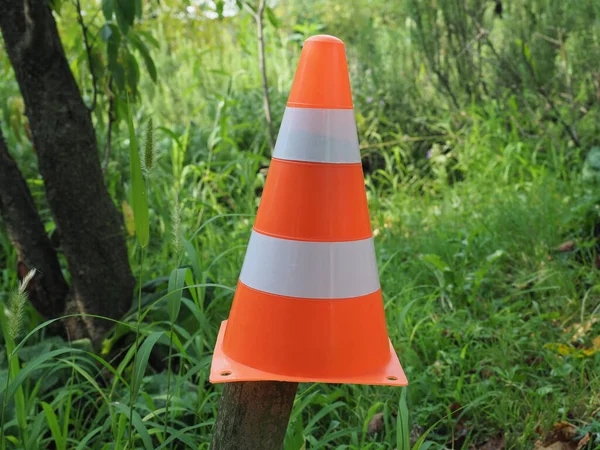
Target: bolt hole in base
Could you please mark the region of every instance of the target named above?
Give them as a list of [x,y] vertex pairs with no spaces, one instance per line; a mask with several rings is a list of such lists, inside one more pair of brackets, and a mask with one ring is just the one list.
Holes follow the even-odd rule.
[[229,376],[233,373],[230,371],[224,371],[219,374],[223,377],[225,377]]
[[394,376],[387,376],[386,379],[390,381],[394,381],[398,380],[398,377]]

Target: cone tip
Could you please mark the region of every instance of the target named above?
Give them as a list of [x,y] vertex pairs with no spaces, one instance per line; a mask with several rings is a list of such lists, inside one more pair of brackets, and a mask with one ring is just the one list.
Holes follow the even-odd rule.
[[305,44],[315,42],[313,43],[318,43],[339,44],[344,45],[343,41],[338,38],[334,36],[328,35],[315,35],[305,40]]
[[288,107],[305,108],[338,109],[352,109],[353,107],[344,42],[336,37],[328,35],[316,35],[305,40],[287,105]]

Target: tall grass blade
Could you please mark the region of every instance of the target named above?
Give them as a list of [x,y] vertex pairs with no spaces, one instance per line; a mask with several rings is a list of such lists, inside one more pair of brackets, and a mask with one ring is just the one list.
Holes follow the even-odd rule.
[[55,444],[56,450],[66,450],[66,436],[63,436],[59,425],[57,416],[52,407],[52,406],[45,402],[41,402],[44,413],[47,421]]
[[410,450],[410,438],[409,419],[409,415],[406,398],[407,392],[407,388],[402,388],[401,396],[399,402],[397,420],[396,426],[397,430],[397,446],[398,450]]
[[129,100],[127,102],[127,116],[129,136],[130,171],[132,187],[132,200],[136,233],[139,244],[143,247],[147,246],[149,242],[149,214],[146,188],[142,172],[141,162],[138,147]]
[[134,383],[132,391],[134,401],[139,393],[142,382],[148,363],[151,352],[154,346],[163,335],[163,332],[153,332],[146,338],[141,346],[140,346],[137,357],[135,361],[134,374]]
[[181,303],[182,293],[182,289],[184,285],[187,271],[187,268],[179,268],[173,270],[169,278],[168,287],[167,307],[168,307],[170,321],[175,322],[179,314]]

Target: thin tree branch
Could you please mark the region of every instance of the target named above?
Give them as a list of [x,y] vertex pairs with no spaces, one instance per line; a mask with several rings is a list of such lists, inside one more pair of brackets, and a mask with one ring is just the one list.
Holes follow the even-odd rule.
[[266,0],[260,0],[257,11],[255,16],[257,27],[258,54],[259,60],[259,65],[261,73],[263,88],[264,111],[267,124],[267,133],[271,152],[273,152],[275,140],[272,124],[271,113],[271,109],[268,88],[268,83],[265,60],[264,47],[263,24],[263,17],[266,4]]
[[88,108],[91,112],[95,109],[97,98],[97,82],[92,63],[92,50],[89,44],[87,36],[87,28],[84,23],[81,10],[80,0],[76,0],[77,18],[82,30],[83,40],[86,51],[90,72],[92,77],[93,93],[92,104]]

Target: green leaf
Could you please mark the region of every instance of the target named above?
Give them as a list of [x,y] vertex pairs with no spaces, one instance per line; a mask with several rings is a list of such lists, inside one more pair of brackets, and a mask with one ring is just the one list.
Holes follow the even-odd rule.
[[301,414],[288,428],[284,443],[284,450],[301,450],[305,445],[304,428]]
[[127,35],[128,31],[133,25],[135,17],[135,2],[131,0],[115,0],[115,11],[118,24],[124,35]]
[[121,64],[117,63],[115,67],[113,67],[112,72],[113,78],[118,89],[122,91],[126,90],[125,89],[125,70]]
[[101,31],[101,37],[104,39],[106,36],[107,45],[107,49],[108,67],[112,70],[119,64],[118,60],[119,56],[119,52],[121,40],[120,34],[117,28],[113,25],[104,25]]
[[126,68],[126,73],[127,83],[130,89],[133,93],[137,92],[137,87],[139,83],[140,74],[139,70],[139,66],[135,57],[129,52],[125,50],[124,61]]
[[[186,273],[185,282],[189,285],[187,286],[191,286],[195,284],[194,280],[194,276],[192,272],[188,270]],[[191,295],[194,302],[198,302],[198,297],[196,291],[196,289],[189,289],[189,291]]]
[[44,412],[42,411],[36,415],[35,419],[31,425],[29,425],[29,429],[27,430],[29,435],[26,443],[25,448],[37,448],[40,439],[42,435],[46,434],[47,429],[44,425],[46,421]]
[[406,388],[402,388],[402,391],[399,403],[396,428],[397,430],[397,440],[396,445],[398,450],[410,450],[409,416],[406,398],[407,390]]
[[107,21],[112,20],[114,9],[114,1],[116,0],[102,0],[102,11],[104,16]]
[[47,421],[57,450],[66,450],[66,440],[62,435],[56,414],[53,409],[52,406],[45,402],[41,402],[44,412]]
[[46,367],[44,363],[57,356],[67,353],[83,352],[82,350],[71,348],[61,348],[41,355],[37,357],[20,370],[18,374],[9,385],[8,390],[4,393],[7,397],[5,401],[9,401],[24,381],[36,370]]
[[589,165],[590,169],[597,171],[600,171],[600,147],[595,146],[590,149],[587,155],[585,160],[585,164]]
[[87,434],[81,440],[78,444],[75,450],[84,450],[91,447],[87,446],[88,441],[92,439],[95,435],[100,433],[105,428],[102,424]]
[[198,256],[195,248],[193,244],[185,239],[182,239],[183,246],[190,259],[192,266],[194,274],[196,280],[200,279],[201,272],[200,267],[198,263]]
[[128,99],[127,104],[127,115],[130,144],[130,170],[132,186],[132,199],[136,232],[137,239],[142,247],[147,247],[149,240],[149,214],[146,188],[142,174],[141,163],[138,148],[137,140],[134,128],[130,105]]
[[148,43],[157,49],[161,48],[160,47],[158,40],[148,32],[146,31],[141,30],[137,32],[139,35],[144,37],[147,43]]
[[267,18],[271,24],[274,28],[279,28],[280,24],[280,22],[273,11],[271,7],[266,7]]
[[436,268],[442,271],[448,271],[452,270],[450,268],[442,258],[436,254],[426,254],[421,257],[422,260],[432,265]]
[[182,289],[184,285],[186,274],[188,270],[187,268],[179,268],[177,269],[173,269],[170,276],[168,286],[168,293],[167,302],[170,320],[175,322],[179,314],[181,303]]
[[220,19],[221,18],[222,20],[223,16],[224,4],[224,0],[217,0],[215,3],[216,11]]
[[101,27],[100,31],[100,35],[101,39],[105,42],[108,42],[112,34],[112,30],[110,26],[106,23]]
[[137,35],[132,33],[130,37],[131,41],[136,49],[140,52],[141,55],[149,75],[153,82],[156,82],[157,78],[157,72],[156,67],[153,60],[147,47],[144,43]]
[[142,382],[148,363],[149,358],[152,350],[157,341],[163,336],[163,332],[152,332],[145,340],[139,349],[134,369],[135,381],[133,388],[133,398],[135,399],[139,393]]
[[[131,415],[132,419],[132,424],[142,440],[145,450],[151,450],[155,449],[150,436],[141,417],[138,412],[134,410]],[[129,417],[129,408],[123,404],[119,404],[116,409],[121,412],[122,415],[128,419]]]
[[135,14],[138,19],[141,19],[142,17],[143,11],[143,7],[142,0],[135,0]]
[[63,4],[63,0],[51,0],[49,3],[50,8],[58,15],[60,16],[61,12],[62,4]]

